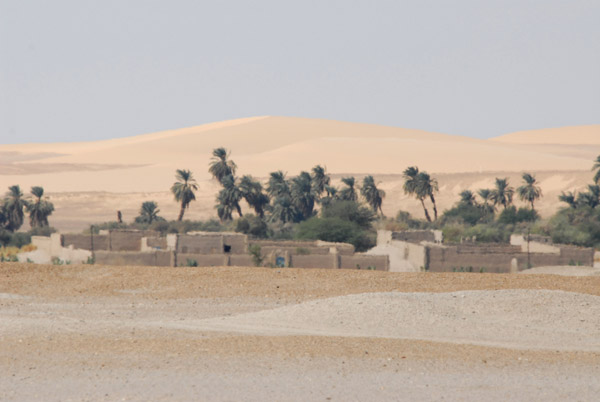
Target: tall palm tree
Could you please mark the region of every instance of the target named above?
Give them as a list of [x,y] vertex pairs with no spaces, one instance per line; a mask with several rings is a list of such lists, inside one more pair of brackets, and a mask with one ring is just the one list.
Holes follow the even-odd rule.
[[438,190],[438,184],[437,180],[431,177],[428,173],[424,172],[420,172],[417,177],[418,185],[418,192],[422,193],[425,197],[429,197],[431,201],[433,206],[434,216],[434,220],[437,220],[438,214],[435,197],[434,195]]
[[4,203],[4,213],[6,221],[5,228],[9,231],[13,232],[17,230],[22,226],[24,219],[24,210],[28,205],[27,201],[23,199],[23,193],[18,185],[14,185],[9,187]]
[[49,226],[48,217],[54,211],[54,207],[52,203],[48,201],[42,199],[44,192],[44,188],[39,186],[35,186],[31,188],[31,193],[34,197],[33,201],[28,203],[26,208],[29,213],[30,225],[32,228]]
[[220,220],[232,220],[232,212],[235,210],[241,218],[243,214],[239,203],[242,198],[242,192],[236,184],[235,179],[231,174],[222,179],[223,189],[217,194],[217,210]]
[[492,201],[491,194],[492,196],[492,191],[489,189],[482,189],[478,190],[478,192],[479,196],[482,198],[484,205],[484,206],[488,206],[490,201]]
[[327,174],[325,168],[319,165],[312,168],[312,183],[313,189],[317,199],[320,199],[321,195],[326,191],[326,187],[330,184],[330,178]]
[[367,203],[371,206],[376,214],[380,212],[383,217],[382,205],[383,199],[386,195],[384,190],[378,189],[375,182],[373,177],[370,175],[363,178],[363,183],[361,189],[361,194],[365,199]]
[[186,208],[188,208],[190,203],[196,199],[194,192],[198,190],[198,187],[196,182],[192,175],[192,172],[188,170],[182,170],[178,169],[175,176],[177,181],[171,186],[171,192],[174,194],[175,200],[179,202],[181,206],[177,221],[182,221]]
[[521,186],[517,188],[517,192],[521,200],[531,203],[531,210],[534,211],[534,202],[542,196],[542,192],[541,187],[537,186],[537,182],[535,177],[529,173],[523,173],[522,177],[525,183]]
[[239,188],[244,199],[245,199],[249,206],[253,208],[258,216],[262,218],[264,217],[264,213],[265,207],[267,207],[270,201],[269,197],[264,193],[261,183],[255,180],[249,175],[244,175],[240,181]]
[[514,193],[514,189],[510,186],[508,182],[508,178],[501,179],[496,177],[495,188],[491,192],[491,199],[494,203],[494,205],[502,205],[504,209],[508,206],[512,204],[512,201]]
[[576,209],[577,207],[577,201],[578,197],[576,192],[572,192],[568,191],[570,192],[562,192],[558,197],[559,201],[563,202],[569,205],[570,208]]
[[481,206],[486,216],[489,214],[493,214],[495,212],[495,208],[493,204],[489,204],[492,200],[492,190],[488,189],[481,189],[477,191],[479,195],[482,199],[483,203]]
[[135,222],[142,223],[152,224],[152,222],[163,219],[158,215],[160,211],[156,202],[152,201],[144,201],[140,207],[139,216],[135,218]]
[[232,160],[228,160],[229,152],[225,148],[221,147],[213,150],[212,155],[211,161],[209,164],[209,173],[215,178],[222,184],[225,177],[230,176],[228,175],[234,176],[237,168],[236,164]]
[[600,184],[600,155],[599,155],[594,162],[594,164],[592,170],[593,172],[594,170],[596,171],[593,179],[595,184]]
[[596,208],[600,203],[600,185],[588,185],[588,191],[579,194],[577,198],[577,204],[583,206],[588,206],[592,208]]
[[473,192],[469,190],[465,190],[460,193],[460,204],[472,206],[476,204],[476,201],[475,196]]
[[290,196],[290,186],[289,182],[286,178],[286,174],[280,170],[275,172],[271,172],[270,175],[266,190],[269,195],[273,198],[284,195]]
[[312,185],[312,179],[309,173],[303,171],[298,176],[293,178],[291,184],[291,192],[292,200],[298,210],[302,215],[302,219],[307,219],[313,216],[314,212],[314,207],[317,196],[316,195],[315,189]]
[[326,195],[319,200],[320,204],[324,207],[328,206],[329,205],[334,201],[339,199],[339,191],[336,187],[328,185],[325,188]]
[[339,198],[342,200],[351,201],[357,201],[358,197],[355,187],[355,177],[346,177],[341,179],[342,183],[344,183],[347,187],[342,188],[339,194]]
[[270,221],[280,221],[284,223],[289,222],[294,222],[299,214],[290,196],[288,195],[281,195],[273,199],[273,205],[272,210],[270,216]]
[[418,167],[409,167],[404,170],[403,175],[405,182],[403,187],[405,194],[414,196],[420,201],[424,211],[425,216],[428,222],[431,222],[431,218],[424,202],[424,200],[427,195],[423,190],[421,183],[419,179],[419,171]]

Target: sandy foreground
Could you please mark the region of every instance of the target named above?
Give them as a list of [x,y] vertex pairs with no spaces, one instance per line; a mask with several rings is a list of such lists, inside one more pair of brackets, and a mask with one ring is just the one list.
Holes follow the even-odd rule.
[[600,276],[397,273],[367,271],[237,268],[180,268],[76,266],[42,266],[8,263],[0,264],[0,386],[0,400],[210,400],[316,400],[595,400],[600,392]]

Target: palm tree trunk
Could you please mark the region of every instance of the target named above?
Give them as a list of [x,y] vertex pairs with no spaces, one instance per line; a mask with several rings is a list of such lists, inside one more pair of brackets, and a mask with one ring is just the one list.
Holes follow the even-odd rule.
[[420,201],[424,210],[425,216],[428,222],[431,222],[431,219],[428,211],[425,205],[424,201],[425,200],[421,198]]
[[237,205],[236,203],[235,207],[240,218],[241,217],[243,216],[241,208],[238,203]]
[[432,202],[433,206],[434,216],[434,220],[437,220],[438,216],[438,213],[435,199],[433,194],[430,194],[430,198]]
[[532,199],[531,204],[531,210],[534,211],[535,211],[534,206],[534,202]]
[[177,220],[180,221],[182,221],[184,214],[185,210],[185,206],[182,202],[179,215]]

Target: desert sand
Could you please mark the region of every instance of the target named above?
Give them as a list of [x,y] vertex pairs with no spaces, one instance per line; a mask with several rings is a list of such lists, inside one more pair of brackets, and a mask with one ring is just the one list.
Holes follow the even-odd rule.
[[594,400],[600,391],[600,277],[542,275],[397,273],[366,271],[239,268],[182,268],[74,266],[42,266],[4,262],[0,269],[0,371],[1,400],[251,400],[340,400]]
[[215,218],[214,201],[219,186],[210,177],[207,170],[212,150],[220,145],[231,151],[231,157],[238,165],[238,175],[250,174],[264,181],[271,171],[282,170],[291,176],[322,163],[333,176],[336,185],[342,176],[373,174],[387,194],[383,207],[384,213],[392,217],[400,208],[416,214],[422,214],[419,203],[403,194],[401,173],[406,167],[416,165],[434,175],[440,186],[438,198],[440,210],[451,207],[463,189],[475,190],[491,186],[495,177],[508,177],[513,186],[519,186],[522,171],[532,172],[539,178],[544,195],[538,206],[543,216],[551,215],[559,206],[557,197],[560,192],[584,188],[592,179],[590,169],[596,156],[600,153],[600,126],[585,126],[515,133],[489,140],[479,140],[466,137],[384,126],[316,119],[262,116],[208,124],[194,127],[103,141],[39,144],[0,145],[0,189],[19,183],[26,192],[33,185],[42,185],[57,208],[50,223],[62,231],[80,231],[92,222],[114,220],[118,209],[123,212],[126,220],[133,220],[143,201],[152,200],[157,201],[164,217],[174,219],[178,208],[169,191],[176,169],[190,169],[199,183],[198,201],[192,204],[186,216],[193,219]]

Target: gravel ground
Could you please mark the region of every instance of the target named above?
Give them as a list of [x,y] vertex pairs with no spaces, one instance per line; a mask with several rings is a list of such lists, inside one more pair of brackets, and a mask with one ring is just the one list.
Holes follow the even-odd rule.
[[16,401],[27,400],[61,401],[66,400],[292,400],[594,400],[600,392],[600,278],[532,275],[394,273],[367,271],[234,268],[180,268],[75,266],[41,266],[9,263],[0,264],[0,373],[0,400]]

